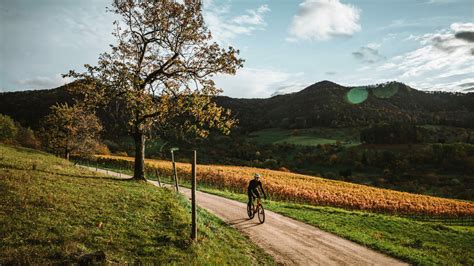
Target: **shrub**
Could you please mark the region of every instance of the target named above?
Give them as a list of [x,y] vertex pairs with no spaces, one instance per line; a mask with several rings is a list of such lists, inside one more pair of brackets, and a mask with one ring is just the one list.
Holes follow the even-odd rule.
[[0,141],[9,141],[13,140],[16,136],[18,132],[18,129],[15,124],[13,119],[8,116],[0,114]]
[[102,143],[97,143],[95,148],[95,152],[96,154],[105,155],[110,155],[111,153],[107,145],[106,145]]
[[277,169],[280,171],[285,172],[292,172],[290,170],[285,167],[281,167]]
[[36,136],[33,130],[29,128],[25,128],[20,126],[18,126],[18,132],[16,138],[17,142],[22,146],[29,148],[35,149],[39,149],[41,147],[41,143],[39,139]]

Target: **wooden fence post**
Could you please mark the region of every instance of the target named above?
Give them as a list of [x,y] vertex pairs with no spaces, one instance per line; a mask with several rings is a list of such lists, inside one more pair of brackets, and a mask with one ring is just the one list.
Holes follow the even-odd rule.
[[195,149],[193,153],[192,174],[192,183],[191,181],[192,187],[191,193],[192,213],[192,220],[191,235],[191,239],[195,240],[197,236],[197,229],[196,218],[197,220],[196,213],[196,160],[197,154]]
[[155,173],[157,178],[158,184],[161,188],[160,175],[159,177],[159,172],[156,168],[155,170]]
[[176,165],[174,157],[174,153],[175,149],[172,149],[171,151],[172,159],[173,171],[175,186],[176,191],[178,192],[179,190],[178,185],[178,181]]

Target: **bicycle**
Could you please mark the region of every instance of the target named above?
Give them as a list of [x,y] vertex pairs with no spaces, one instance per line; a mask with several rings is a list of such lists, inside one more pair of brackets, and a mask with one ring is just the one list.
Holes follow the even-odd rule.
[[248,203],[247,208],[247,213],[250,219],[253,219],[256,213],[261,224],[263,224],[265,221],[265,214],[263,206],[261,203],[261,199],[259,198],[257,198],[257,203],[256,207],[252,201],[252,204],[250,206]]

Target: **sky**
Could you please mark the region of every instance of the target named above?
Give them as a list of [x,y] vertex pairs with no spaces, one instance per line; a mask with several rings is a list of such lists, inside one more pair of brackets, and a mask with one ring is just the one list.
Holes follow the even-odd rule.
[[[233,0],[204,0],[203,15],[215,41],[224,46],[232,46],[240,50],[245,63],[235,76],[220,75],[215,77],[216,84],[224,90],[223,95],[242,98],[263,98],[279,94],[294,92],[321,80],[329,80],[345,86],[369,85],[393,80],[403,82],[419,90],[433,90],[465,92],[474,91],[474,1],[454,0]],[[84,64],[96,64],[100,53],[108,51],[110,44],[115,42],[112,34],[114,15],[106,12],[110,0],[0,0],[0,91],[11,91],[54,88],[71,81],[60,76],[72,69],[81,71]]]

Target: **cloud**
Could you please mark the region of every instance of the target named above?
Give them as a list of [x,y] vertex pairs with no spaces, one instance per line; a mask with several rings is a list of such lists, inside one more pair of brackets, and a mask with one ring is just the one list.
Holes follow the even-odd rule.
[[328,71],[324,73],[327,75],[332,75],[330,76],[335,75],[338,73],[334,71]]
[[369,45],[361,47],[356,51],[351,54],[357,59],[365,63],[374,63],[379,62],[386,59],[385,56],[381,55],[378,50],[380,46],[379,44],[369,44]]
[[204,2],[203,15],[207,25],[211,32],[214,40],[221,44],[228,45],[237,35],[250,35],[252,32],[260,30],[265,30],[266,24],[264,17],[264,15],[270,11],[268,5],[264,4],[255,9],[246,10],[246,13],[241,15],[232,17],[230,14],[230,7],[227,3],[219,5],[210,0]]
[[266,4],[265,4],[254,10],[247,10],[247,14],[235,17],[233,20],[234,23],[241,25],[247,25],[264,26],[267,24],[266,23],[263,16],[264,14],[270,11],[270,10]]
[[16,81],[17,84],[24,87],[24,89],[49,89],[58,87],[66,84],[72,81],[72,79],[68,78],[64,78],[59,74],[58,74],[51,77],[41,76],[33,77],[35,78],[21,79]]
[[272,98],[274,96],[287,94],[296,92],[300,91],[305,88],[309,86],[311,84],[301,83],[292,83],[294,84],[285,85],[278,88],[271,94]]
[[463,83],[457,86],[464,88],[465,87],[474,87],[474,82],[466,82],[468,83]]
[[268,97],[274,94],[275,91],[286,86],[298,84],[298,80],[301,80],[303,73],[291,73],[273,69],[257,68],[245,68],[238,70],[236,76],[224,75],[217,75],[214,79],[218,87],[222,88],[224,91],[224,95],[233,97],[256,98]]
[[327,40],[337,36],[351,36],[356,32],[360,31],[361,27],[359,23],[360,13],[360,9],[352,5],[344,4],[337,0],[304,0],[299,6],[298,14],[293,17],[293,20],[289,30],[291,37],[286,40],[290,41],[301,40]]
[[426,17],[414,19],[399,19],[393,20],[387,25],[382,26],[377,29],[382,30],[388,30],[393,31],[396,29],[398,30],[402,28],[429,28],[434,25],[438,25],[440,26],[453,21],[453,20],[458,18],[454,16],[429,16],[431,17]]
[[419,47],[414,50],[392,58],[385,64],[379,67],[379,71],[387,71],[400,80],[416,86],[432,90],[436,89],[450,91],[459,91],[463,89],[459,86],[460,82],[466,83],[473,77],[474,69],[473,59],[474,43],[459,37],[459,34],[465,32],[474,32],[474,23],[452,23],[449,29],[445,29],[434,33],[430,33],[419,36],[413,36],[409,39],[419,42]]

